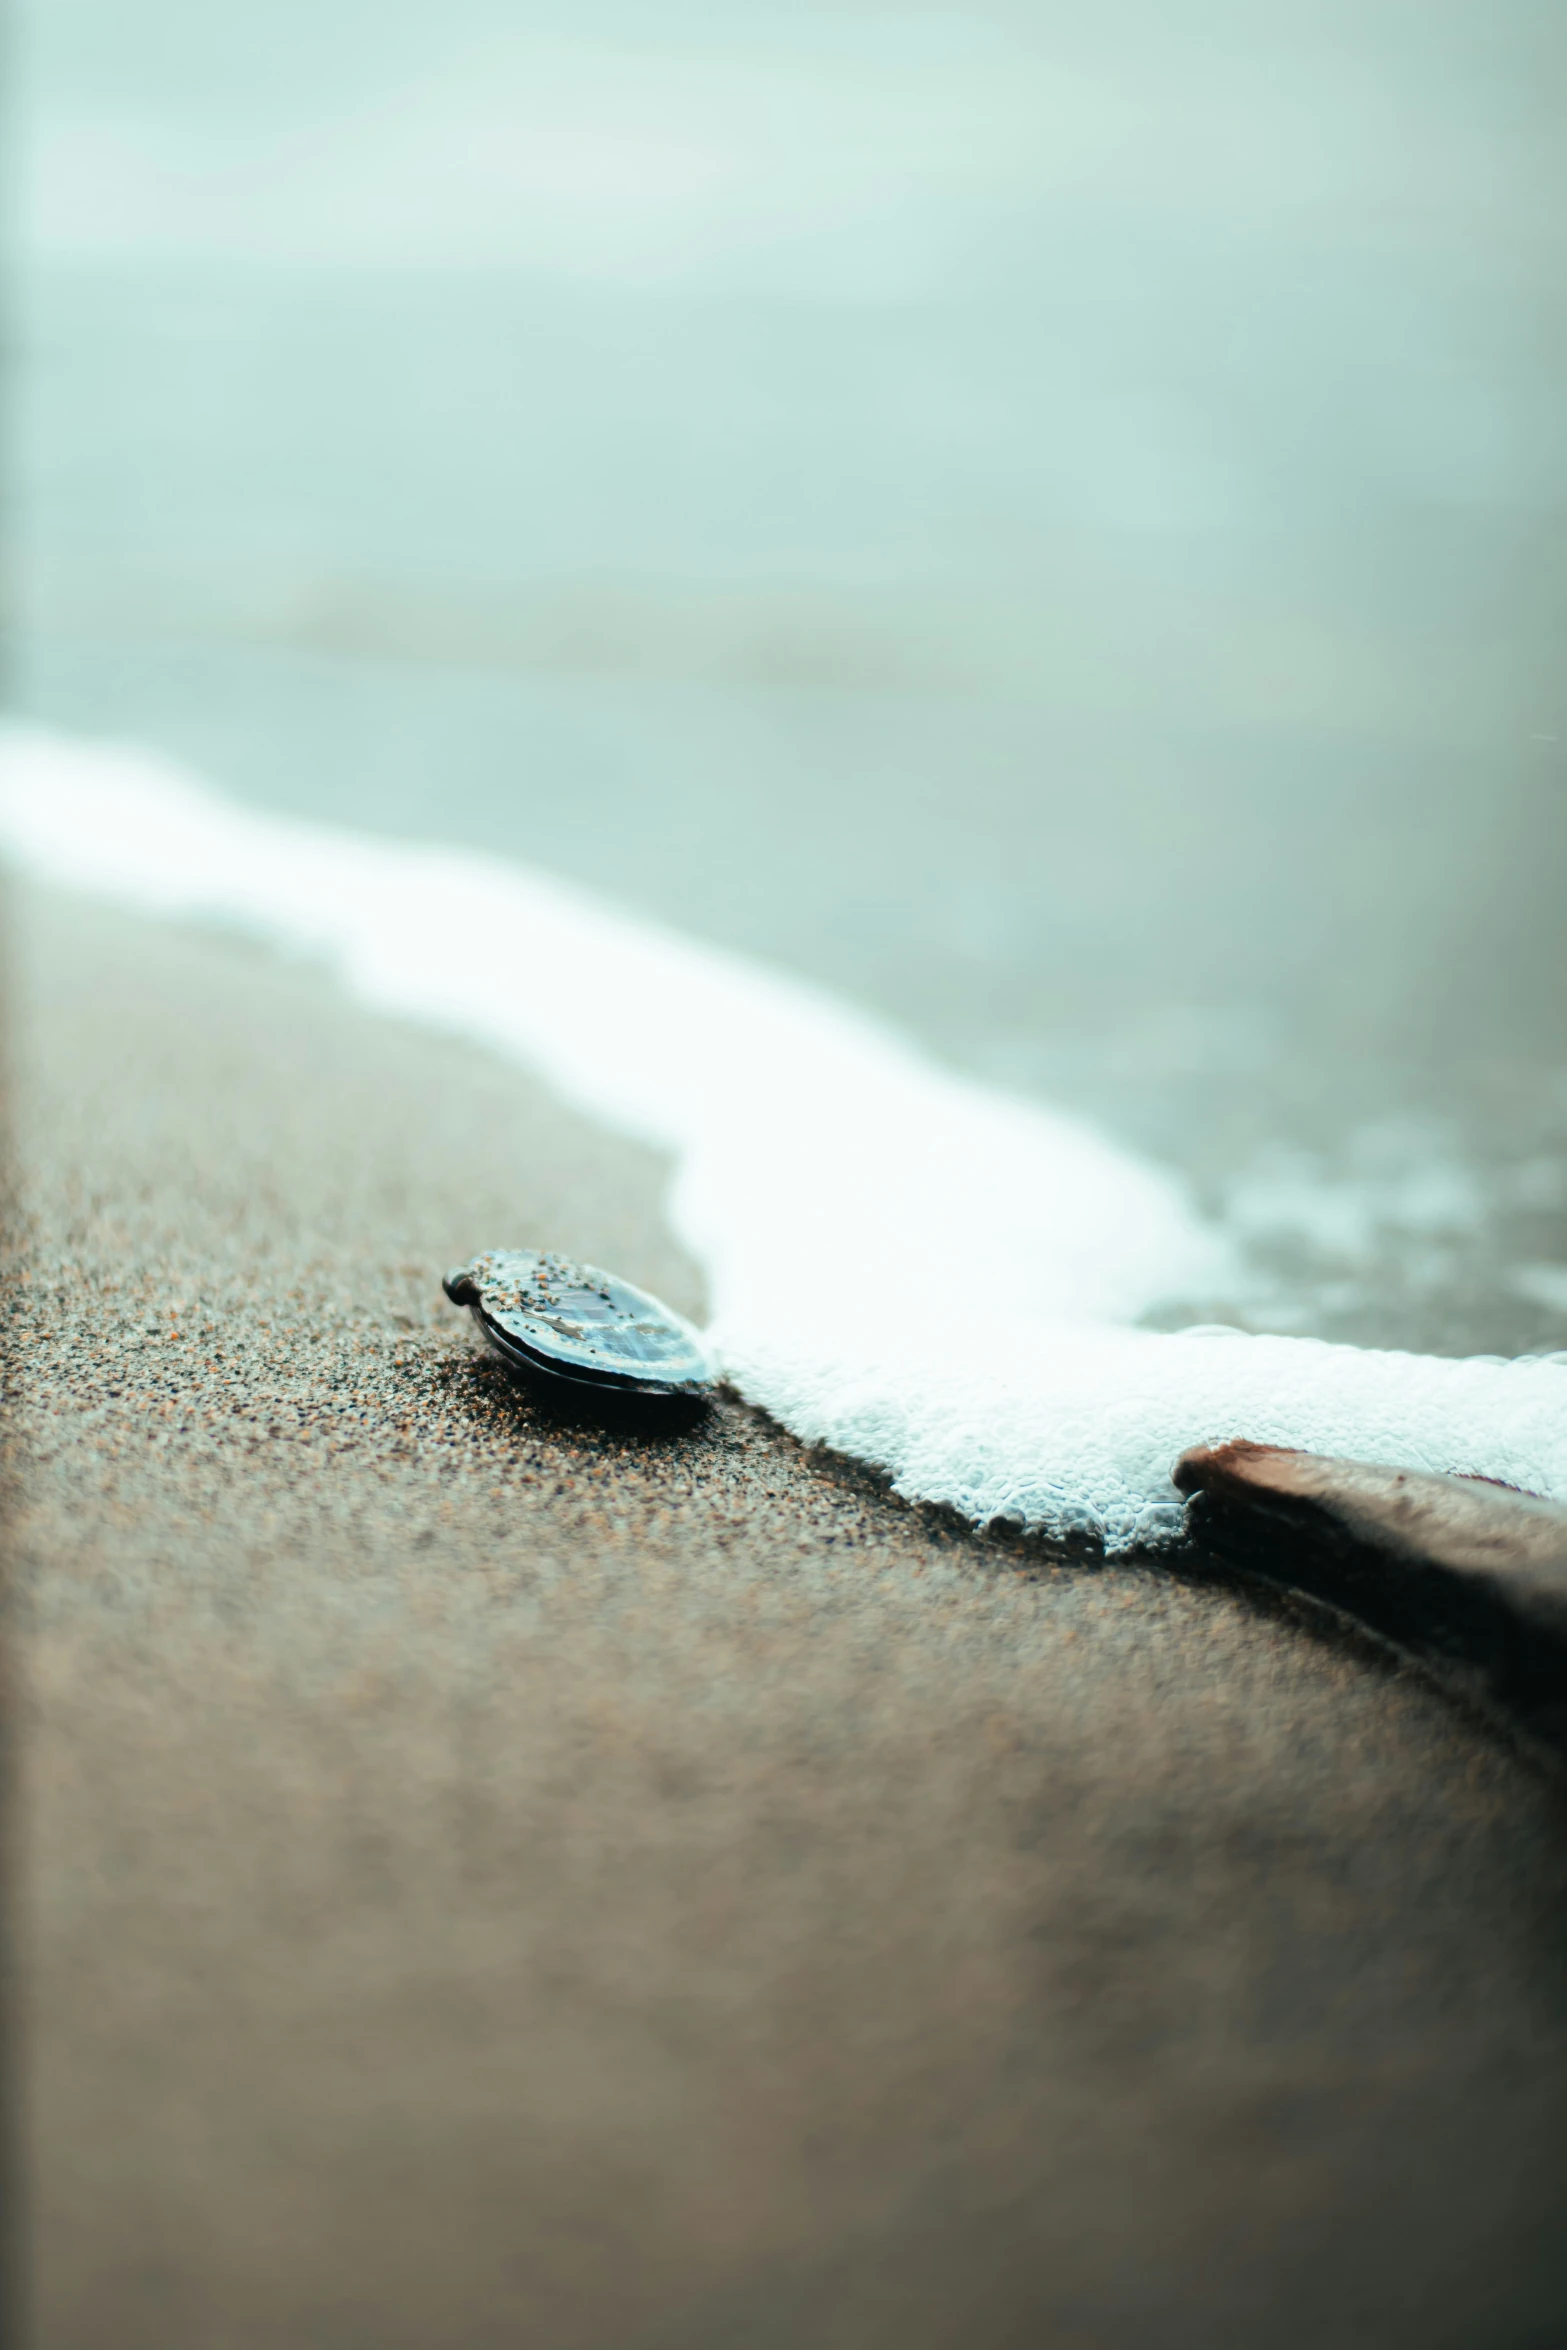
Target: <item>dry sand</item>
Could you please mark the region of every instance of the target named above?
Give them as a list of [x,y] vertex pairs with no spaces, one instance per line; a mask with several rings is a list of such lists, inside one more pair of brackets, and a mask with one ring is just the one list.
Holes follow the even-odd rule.
[[12,1557],[33,2341],[50,2350],[870,2350],[870,2346],[1541,2350],[1567,2333],[1567,1816],[1561,1796],[1425,1686],[1230,1594],[1134,1566],[1103,1572],[981,1542],[799,1447],[734,1402],[669,1442],[562,1428],[529,1406],[437,1293],[440,1271],[479,1245],[540,1242],[607,1263],[695,1310],[701,1286],[660,1225],[661,1168],[479,1053],[360,1014],[320,974],[229,942],[27,897],[15,920]]

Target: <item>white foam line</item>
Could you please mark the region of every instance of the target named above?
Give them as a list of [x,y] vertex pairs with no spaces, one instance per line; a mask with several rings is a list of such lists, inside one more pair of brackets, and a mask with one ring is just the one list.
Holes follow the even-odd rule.
[[[1130,1324],[1163,1298],[1209,1292],[1225,1271],[1221,1244],[1192,1214],[1172,1180],[1077,1123],[943,1072],[893,1033],[810,987],[611,909],[566,884],[488,856],[368,838],[235,808],[158,758],[12,727],[0,737],[0,846],[24,873],[148,912],[230,921],[331,960],[362,1002],[484,1041],[541,1074],[583,1109],[673,1154],[672,1221],[709,1275],[715,1341],[736,1386],[793,1430],[890,1470],[899,1493],[1048,1531],[1096,1530],[1112,1551],[1169,1539],[1181,1517],[1169,1470],[1187,1445],[1240,1435],[1392,1464],[1480,1473],[1567,1499],[1567,1368],[1556,1362],[1451,1361],[1236,1334],[1153,1334]],[[475,1232],[473,1245],[549,1244],[550,1234]]]

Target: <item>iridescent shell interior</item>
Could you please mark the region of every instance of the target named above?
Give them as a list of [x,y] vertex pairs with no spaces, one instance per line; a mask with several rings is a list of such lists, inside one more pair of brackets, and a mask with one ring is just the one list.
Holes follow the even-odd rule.
[[572,1262],[551,1252],[486,1251],[448,1277],[444,1287],[455,1302],[468,1305],[485,1336],[515,1367],[568,1381],[655,1394],[699,1394],[711,1388],[714,1366],[701,1336],[681,1317],[636,1286],[598,1268]]

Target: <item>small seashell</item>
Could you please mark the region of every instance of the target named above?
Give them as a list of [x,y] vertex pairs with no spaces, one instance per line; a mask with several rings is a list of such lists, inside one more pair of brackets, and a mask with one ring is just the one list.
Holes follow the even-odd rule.
[[547,1252],[502,1250],[483,1252],[445,1276],[442,1288],[453,1303],[467,1306],[486,1341],[514,1371],[548,1391],[608,1400],[620,1396],[656,1402],[700,1403],[710,1397],[717,1377],[712,1355],[698,1331],[668,1307],[625,1280]]

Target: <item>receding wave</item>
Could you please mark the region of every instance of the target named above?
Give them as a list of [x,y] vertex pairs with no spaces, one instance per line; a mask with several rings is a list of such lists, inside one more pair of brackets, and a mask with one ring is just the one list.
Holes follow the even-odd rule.
[[0,737],[0,845],[24,873],[153,913],[227,921],[329,960],[366,1005],[478,1039],[533,1070],[594,1116],[671,1154],[671,1222],[707,1270],[715,1342],[735,1387],[798,1434],[885,1468],[900,1493],[1039,1532],[1091,1534],[1115,1552],[1171,1539],[1181,1521],[1170,1468],[1187,1445],[1241,1435],[1397,1465],[1477,1473],[1567,1499],[1567,1366],[1558,1360],[1454,1361],[1216,1330],[1158,1333],[1136,1325],[1168,1300],[1223,1293],[1225,1241],[1195,1215],[1174,1179],[1081,1124],[942,1070],[896,1033],[807,984],[620,911],[557,879],[484,854],[372,838],[241,809],[158,757],[18,728]]

